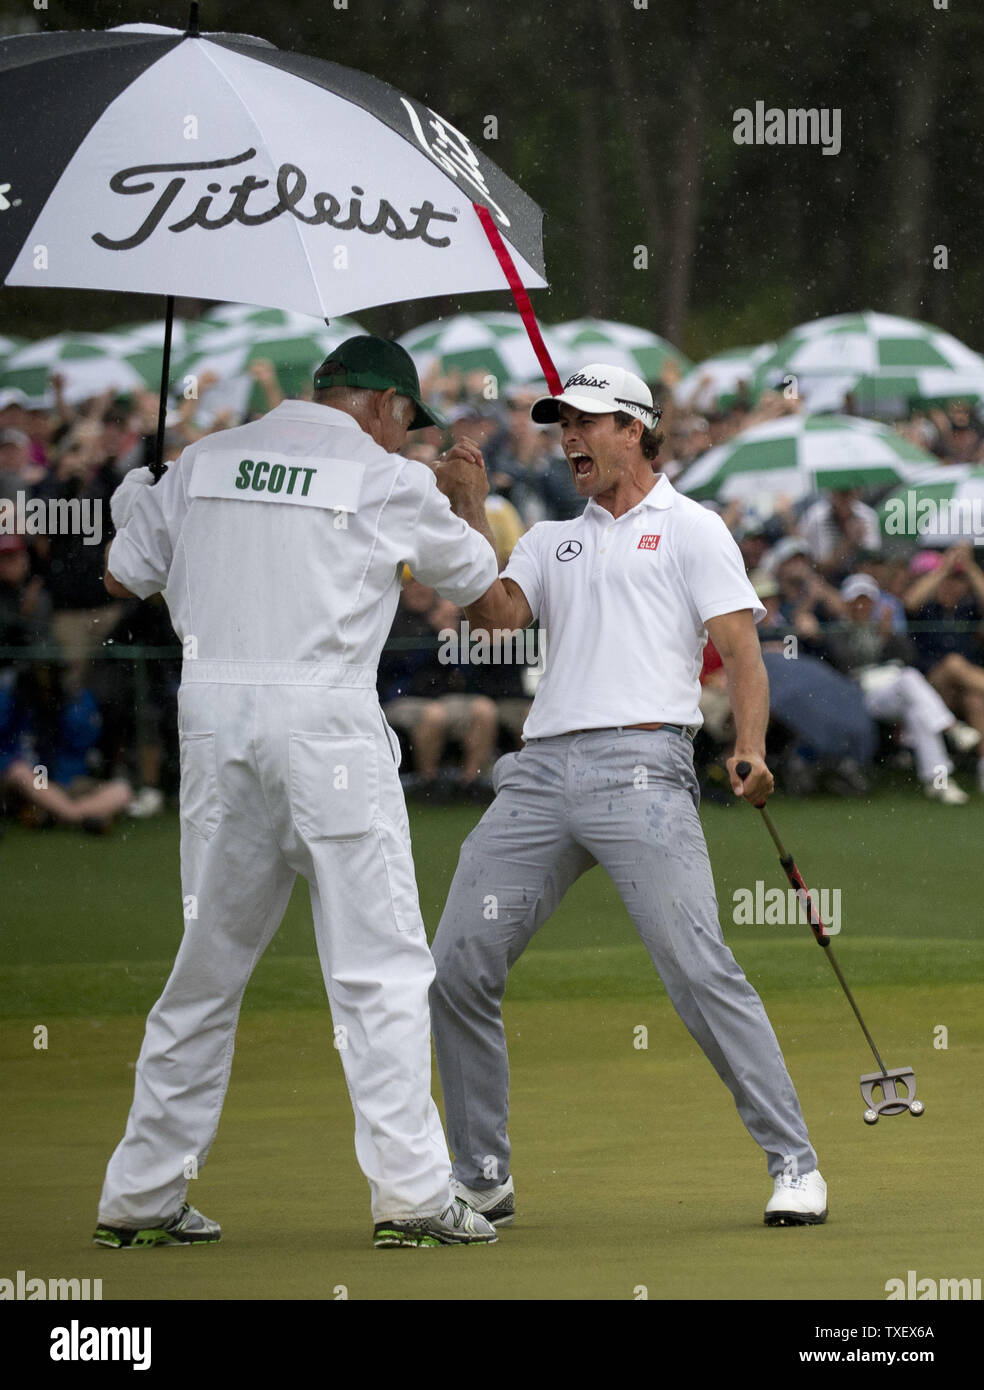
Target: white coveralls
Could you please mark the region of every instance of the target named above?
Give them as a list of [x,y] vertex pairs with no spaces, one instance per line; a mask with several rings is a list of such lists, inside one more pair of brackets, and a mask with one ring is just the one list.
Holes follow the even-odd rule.
[[384,721],[375,691],[376,666],[397,606],[404,562],[419,580],[461,606],[481,597],[497,576],[497,562],[489,543],[452,513],[429,468],[385,451],[347,414],[320,404],[286,401],[258,422],[209,437],[186,449],[156,486],[143,488],[108,557],[111,574],[141,599],[162,590],[185,653],[179,703],[182,892],[188,921],[171,977],[148,1019],[125,1136],[109,1161],[99,1209],[99,1222],[133,1228],[170,1216],[186,1199],[190,1158],[203,1165],[215,1135],[228,1080],[241,999],[254,966],[279,926],[298,872],[309,882],[317,945],[355,1119],[356,1156],[370,1184],[373,1220],[436,1214],[447,1204],[451,1162],[430,1087],[429,987],[435,971],[420,916],[395,737]]

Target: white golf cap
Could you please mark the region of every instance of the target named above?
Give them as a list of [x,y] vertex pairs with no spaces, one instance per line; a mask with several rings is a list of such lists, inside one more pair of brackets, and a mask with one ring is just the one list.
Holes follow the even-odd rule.
[[843,599],[847,602],[853,602],[856,598],[864,596],[875,602],[879,599],[881,591],[876,581],[869,575],[860,573],[848,577],[842,585],[840,592]]
[[561,395],[542,397],[535,401],[530,412],[533,421],[542,424],[556,423],[559,417],[559,405],[563,403],[582,411],[601,414],[623,411],[640,419],[648,427],[655,427],[663,413],[654,404],[650,390],[641,378],[622,368],[605,363],[590,363],[580,368],[566,379]]
[[25,393],[17,387],[13,388],[6,388],[0,391],[0,410],[3,410],[13,405],[24,407],[28,399]]
[[810,559],[811,555],[810,548],[802,538],[794,536],[786,536],[776,543],[766,554],[761,567],[776,575],[778,570],[786,561],[798,556]]

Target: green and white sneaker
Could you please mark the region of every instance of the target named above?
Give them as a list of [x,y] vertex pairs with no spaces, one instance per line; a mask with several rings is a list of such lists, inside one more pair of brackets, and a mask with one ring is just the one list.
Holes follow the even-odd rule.
[[515,1218],[515,1198],[513,1180],[510,1175],[504,1182],[492,1188],[479,1191],[468,1187],[452,1178],[452,1192],[497,1227],[511,1225]]
[[497,1240],[496,1227],[458,1197],[453,1197],[440,1215],[404,1218],[377,1222],[374,1227],[373,1242],[375,1248],[395,1248],[400,1247],[425,1248],[454,1244],[493,1243]]
[[150,1225],[140,1228],[126,1228],[100,1224],[93,1237],[93,1242],[98,1245],[113,1249],[217,1243],[221,1237],[221,1227],[215,1222],[210,1220],[186,1202],[175,1215],[158,1225]]

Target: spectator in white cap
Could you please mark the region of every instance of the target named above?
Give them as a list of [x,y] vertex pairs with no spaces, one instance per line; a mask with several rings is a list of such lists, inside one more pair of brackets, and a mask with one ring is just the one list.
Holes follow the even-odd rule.
[[829,655],[839,668],[856,679],[862,688],[866,710],[875,720],[891,723],[901,721],[904,741],[913,750],[917,775],[926,795],[947,805],[964,805],[969,797],[952,779],[953,766],[942,735],[946,734],[956,748],[963,750],[976,746],[981,736],[967,725],[960,723],[923,675],[911,663],[912,653],[908,639],[893,631],[891,610],[880,604],[882,594],[873,576],[855,573],[847,578],[839,591],[846,607],[847,631],[828,635]]
[[0,388],[0,431],[8,429],[24,429],[27,421],[27,406],[28,398],[23,391],[16,387]]

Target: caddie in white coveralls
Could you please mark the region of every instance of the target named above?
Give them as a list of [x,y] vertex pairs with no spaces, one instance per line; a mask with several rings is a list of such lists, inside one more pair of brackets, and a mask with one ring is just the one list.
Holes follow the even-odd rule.
[[[498,575],[490,544],[452,513],[429,468],[398,456],[409,430],[436,423],[422,404],[413,360],[394,343],[360,336],[337,347],[315,376],[315,402],[285,401],[257,422],[206,437],[187,448],[155,487],[131,473],[114,498],[118,531],[107,557],[107,588],[143,598],[162,591],[185,653],[179,704],[182,895],[193,906],[172,973],[148,1019],[125,1136],[108,1163],[95,1241],[112,1247],[216,1241],[221,1229],[186,1203],[189,1156],[202,1168],[215,1137],[230,1070],[240,1003],[252,970],[281,922],[297,873],[309,882],[316,940],[336,1032],[345,1029],[339,1051],[354,1110],[357,1159],[370,1184],[376,1246],[493,1241],[495,1228],[450,1193],[450,1157],[431,1091],[428,991],[434,972],[418,904],[406,811],[398,774],[399,744],[382,717],[375,690],[377,661],[393,620],[403,567],[458,605],[482,596]],[[450,452],[455,457],[482,456],[467,441]]]

